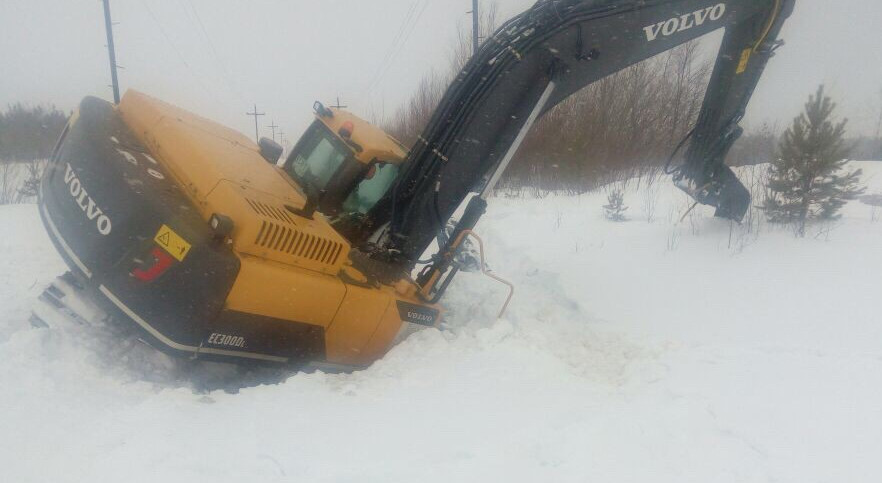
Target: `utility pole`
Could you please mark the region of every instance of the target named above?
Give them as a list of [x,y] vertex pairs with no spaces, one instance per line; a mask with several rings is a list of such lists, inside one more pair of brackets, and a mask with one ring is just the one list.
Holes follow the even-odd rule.
[[267,126],[269,128],[272,130],[272,138],[274,142],[276,139],[276,128],[280,127],[279,126],[274,124],[276,123],[273,121],[275,120],[271,121],[271,125]]
[[283,157],[287,159],[288,147],[288,140],[286,139],[284,131],[280,129],[279,132],[279,141],[283,148]]
[[879,116],[876,127],[874,140],[876,141],[876,144],[874,156],[882,156],[882,89],[880,89],[879,94]]
[[875,138],[878,140],[882,140],[882,106],[880,106],[880,111],[879,120],[878,118],[875,134]]
[[259,135],[258,118],[266,114],[258,112],[256,104],[255,103],[253,112],[246,112],[246,115],[254,117],[255,123],[255,142],[259,143]]
[[114,41],[112,27],[112,23],[109,0],[102,0],[105,19],[105,23],[107,40],[107,45],[109,53],[109,60],[110,64],[112,85],[115,104],[119,104],[120,98],[116,59]]
[[472,14],[473,18],[473,55],[477,55],[480,44],[480,23],[479,4],[479,0],[472,0],[473,6]]
[[880,99],[879,110],[880,110],[879,117],[876,128],[875,137],[878,140],[882,140],[882,137],[879,136],[882,135],[882,89],[880,89],[879,94],[879,101]]

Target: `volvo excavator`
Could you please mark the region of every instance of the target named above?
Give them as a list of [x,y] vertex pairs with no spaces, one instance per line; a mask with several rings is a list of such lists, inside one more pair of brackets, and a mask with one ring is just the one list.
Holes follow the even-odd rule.
[[543,114],[584,87],[639,62],[723,28],[722,42],[697,123],[678,148],[668,168],[677,186],[701,203],[715,207],[717,216],[739,221],[750,206],[750,194],[723,161],[742,130],[738,125],[764,69],[780,44],[779,34],[796,0],[542,0],[495,31],[454,80],[416,144],[408,149],[380,129],[344,110],[314,104],[315,120],[285,160],[277,143],[264,139],[256,144],[238,132],[133,90],[117,105],[95,98],[84,98],[61,136],[41,183],[40,212],[49,236],[70,269],[43,293],[44,308],[85,323],[96,314],[132,328],[144,342],[168,354],[202,360],[359,368],[381,358],[405,329],[438,326],[443,312],[439,303],[455,275],[477,259],[462,254],[496,186],[532,126]]

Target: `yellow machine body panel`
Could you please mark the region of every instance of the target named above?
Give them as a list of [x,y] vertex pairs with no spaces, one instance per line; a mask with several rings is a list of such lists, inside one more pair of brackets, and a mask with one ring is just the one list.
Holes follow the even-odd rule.
[[[382,316],[371,338],[361,352],[362,360],[375,360],[381,357],[386,353],[400,333],[403,325],[399,311],[395,303],[391,303]],[[395,300],[399,300],[412,303],[416,303],[416,299],[397,296]]]
[[[235,311],[320,326],[324,329],[327,362],[348,366],[365,366],[384,355],[400,332],[405,323],[401,318],[396,302],[401,301],[412,304],[420,304],[413,289],[403,293],[389,286],[365,287],[345,283],[338,277],[331,277],[250,256],[241,256],[242,268],[227,301],[227,308]],[[423,305],[438,310],[438,306]]]
[[221,180],[227,180],[247,186],[279,199],[280,202],[302,207],[306,198],[290,185],[279,171],[262,157],[256,144],[239,132],[201,117],[175,106],[130,89],[123,98],[118,108],[124,120],[139,139],[159,158],[180,184],[195,201],[202,202]]
[[[366,278],[353,268],[349,259],[350,245],[319,212],[310,219],[296,214],[306,204],[306,198],[284,171],[269,163],[261,156],[258,146],[242,134],[179,108],[135,91],[128,91],[117,108],[124,121],[150,152],[152,157],[166,169],[195,205],[206,223],[213,214],[222,214],[233,220],[234,227],[228,241],[240,262],[240,270],[224,305],[225,310],[323,328],[326,362],[351,366],[367,365],[383,355],[404,325],[395,304],[399,300],[418,305],[415,286],[397,287],[365,284]],[[403,162],[407,153],[400,144],[381,130],[345,111],[334,110],[334,118],[317,117],[336,134],[345,125],[353,131],[350,139],[361,147],[360,151],[353,149],[353,156],[361,162],[379,161],[396,164]],[[340,277],[341,270],[347,272],[345,279]]]
[[346,295],[333,322],[326,333],[327,349],[328,358],[343,364],[360,365],[371,359],[365,357],[364,350],[379,326],[382,317],[395,298],[389,293],[381,290],[348,285]]
[[376,161],[380,161],[397,165],[401,164],[407,158],[407,149],[398,141],[381,129],[349,112],[335,108],[329,108],[333,114],[331,118],[317,113],[316,118],[325,125],[328,129],[339,137],[345,138],[339,134],[346,127],[351,129],[350,140],[363,149],[354,153],[355,159],[366,164]]
[[234,220],[235,229],[231,237],[235,251],[336,276],[348,257],[349,245],[319,213],[312,219],[296,216],[287,207],[298,209],[303,207],[305,198],[279,169],[267,162],[260,154],[257,146],[238,132],[202,118],[179,108],[134,91],[127,91],[119,107],[124,120],[184,189],[207,221],[212,214],[222,214]]
[[326,328],[330,326],[348,290],[343,282],[338,278],[288,266],[272,261],[249,256],[241,256],[241,269],[226,304],[228,309],[283,320],[290,320]]

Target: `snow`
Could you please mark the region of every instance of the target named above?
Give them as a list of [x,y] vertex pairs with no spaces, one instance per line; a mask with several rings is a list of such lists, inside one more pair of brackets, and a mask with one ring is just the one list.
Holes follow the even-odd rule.
[[[417,332],[369,369],[351,374],[286,374],[275,371],[245,372],[217,366],[190,366],[150,351],[114,327],[31,329],[27,315],[41,289],[66,268],[47,239],[34,206],[0,207],[0,220],[7,228],[0,244],[0,460],[4,482],[272,481],[361,482],[415,481],[792,482],[878,482],[882,477],[882,328],[879,283],[882,267],[882,221],[873,221],[872,206],[853,201],[835,224],[813,226],[805,240],[755,219],[741,227],[712,218],[710,209],[698,208],[680,222],[690,203],[665,180],[649,189],[632,181],[625,190],[630,222],[613,224],[602,217],[606,193],[526,199],[496,199],[479,227],[493,268],[518,286],[513,303],[503,319],[495,320],[506,289],[477,274],[461,274],[445,302],[448,308],[446,329]],[[882,193],[882,163],[859,163],[871,193]],[[655,205],[654,221],[646,221],[646,205]]]

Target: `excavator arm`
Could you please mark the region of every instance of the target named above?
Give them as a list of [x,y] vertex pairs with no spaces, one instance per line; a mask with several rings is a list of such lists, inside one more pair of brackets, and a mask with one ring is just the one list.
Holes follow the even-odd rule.
[[455,79],[403,166],[402,175],[386,196],[369,214],[368,223],[375,228],[373,257],[398,262],[402,269],[413,267],[470,193],[481,193],[471,200],[452,237],[442,237],[442,246],[432,268],[418,281],[429,284],[448,269],[457,235],[474,227],[486,208],[486,201],[532,124],[543,114],[584,87],[639,62],[721,28],[726,31],[701,111],[681,165],[669,168],[678,186],[702,203],[717,207],[717,216],[740,220],[750,205],[750,195],[723,161],[727,152],[742,131],[738,125],[769,58],[777,46],[780,29],[793,8],[795,0],[542,0],[498,29]]

